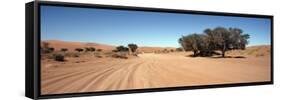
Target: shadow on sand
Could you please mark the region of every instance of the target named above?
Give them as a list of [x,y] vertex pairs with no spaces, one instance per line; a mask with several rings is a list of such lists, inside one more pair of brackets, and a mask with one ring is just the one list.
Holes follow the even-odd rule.
[[192,55],[187,55],[184,57],[190,57],[194,58],[199,57],[204,57],[217,59],[222,58],[247,58],[244,56],[224,56],[226,57],[218,56],[195,56],[191,54]]
[[214,59],[221,58],[247,58],[244,56],[227,56],[223,57],[220,56],[216,57],[209,57],[212,58],[216,58]]

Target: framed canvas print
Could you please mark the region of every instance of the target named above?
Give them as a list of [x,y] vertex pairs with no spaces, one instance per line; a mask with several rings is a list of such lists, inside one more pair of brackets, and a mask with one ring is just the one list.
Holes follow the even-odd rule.
[[41,1],[31,2],[26,4],[26,96],[35,99],[40,99],[64,97],[86,96],[146,92],[208,88],[258,85],[273,84],[273,16],[269,15],[240,14],[234,13],[210,12],[170,9],[134,7],[60,2]]

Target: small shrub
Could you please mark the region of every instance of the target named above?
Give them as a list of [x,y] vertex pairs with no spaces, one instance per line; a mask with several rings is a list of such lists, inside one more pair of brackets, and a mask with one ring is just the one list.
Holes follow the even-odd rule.
[[89,52],[90,50],[90,48],[86,47],[85,48],[85,52]]
[[111,56],[114,58],[119,58],[123,59],[127,59],[129,58],[125,55],[127,54],[121,53],[116,53]]
[[103,50],[101,49],[97,49],[98,52],[101,52]]
[[66,48],[61,48],[61,51],[64,52],[68,51],[68,49]]
[[43,48],[41,49],[42,53],[44,53],[45,54],[54,52],[55,49],[53,48]]
[[49,46],[51,45],[47,42],[42,42],[41,46],[42,45],[40,48],[41,52],[44,54],[50,53],[54,51],[55,49]]
[[75,51],[81,52],[85,50],[81,48],[77,48],[76,47]]
[[118,52],[118,50],[112,50],[112,52]]
[[52,52],[55,50],[55,49],[51,47],[52,48],[48,48],[49,51]]
[[53,56],[55,61],[60,61],[61,62],[65,61],[64,56],[65,55],[59,54],[54,54]]
[[167,49],[165,49],[161,52],[165,53],[169,53],[169,50]]
[[181,48],[176,48],[176,51],[180,52],[184,50]]
[[89,48],[91,52],[97,51],[96,50],[96,48],[92,47]]
[[64,56],[69,57],[79,57],[80,54],[76,52],[69,52],[64,54],[66,55]]

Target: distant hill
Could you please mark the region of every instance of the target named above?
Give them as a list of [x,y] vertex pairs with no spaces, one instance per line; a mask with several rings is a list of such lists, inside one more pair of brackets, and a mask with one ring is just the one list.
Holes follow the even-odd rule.
[[91,47],[95,47],[97,49],[107,50],[111,50],[115,49],[115,46],[108,45],[104,44],[94,43],[78,42],[60,41],[62,40],[45,40],[47,41],[42,41],[41,43],[42,45],[42,42],[46,42],[50,44],[50,48],[51,47],[55,48],[55,50],[60,50],[62,48],[66,48],[70,50],[71,51],[75,50],[75,48],[80,48]]
[[[70,50],[71,51],[75,50],[77,48],[94,47],[98,49],[102,49],[106,51],[111,51],[115,49],[116,47],[116,46],[105,44],[96,43],[90,42],[92,43],[88,42],[89,43],[85,42],[72,42],[68,41],[54,40],[44,40],[46,41],[42,41],[41,44],[44,42],[49,43],[50,47],[56,48],[54,49],[56,50],[60,50],[62,48],[66,48]],[[169,50],[174,49],[175,51],[175,48],[169,47],[140,47],[139,46],[138,51],[143,52],[148,52],[161,51],[165,49]]]

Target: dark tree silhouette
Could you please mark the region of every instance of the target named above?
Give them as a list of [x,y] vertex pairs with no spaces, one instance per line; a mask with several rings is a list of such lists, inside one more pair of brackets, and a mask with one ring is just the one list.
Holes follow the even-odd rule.
[[251,37],[247,34],[243,34],[243,32],[241,29],[237,28],[227,28],[229,29],[222,27],[217,27],[213,29],[205,29],[204,32],[206,34],[197,34],[195,33],[190,35],[184,36],[181,37],[178,41],[182,47],[185,51],[193,51],[193,56],[211,56],[216,50],[221,51],[222,58],[223,57],[225,57],[225,52],[229,51],[230,50],[240,49],[244,50],[245,49],[247,44],[248,44],[248,39]]
[[103,50],[101,49],[97,49],[98,52],[101,52]]
[[138,47],[136,44],[128,44],[129,49],[130,47],[131,52],[134,52],[132,53],[136,52],[136,51]]
[[81,52],[85,50],[81,48],[77,48],[76,47],[75,51]]
[[97,51],[96,50],[96,48],[92,47],[89,48],[91,52]]
[[54,55],[54,60],[57,61],[61,61],[61,62],[65,61],[64,56],[65,55],[59,54],[54,54],[53,57]]
[[193,56],[197,56],[200,52],[198,51],[207,51],[204,49],[207,49],[207,45],[206,38],[208,38],[204,35],[195,33],[190,35],[185,36],[181,36],[183,37],[179,39],[179,42],[182,46],[185,51],[193,51]]
[[51,47],[47,49],[51,52],[55,51],[55,49]]
[[116,47],[116,49],[118,52],[123,51],[128,51],[129,49],[128,48],[121,45],[121,46]]
[[85,52],[90,52],[91,50],[91,48],[90,47],[86,47],[84,48]]
[[217,50],[221,51],[222,55],[222,57],[225,57],[225,52],[231,50],[240,49],[244,50],[246,46],[248,43],[249,35],[247,34],[243,34],[243,31],[241,29],[237,28],[229,28],[229,29],[222,27],[218,27],[214,29],[206,29],[204,32],[208,35],[208,39],[210,44],[209,47],[210,48],[213,50]]

